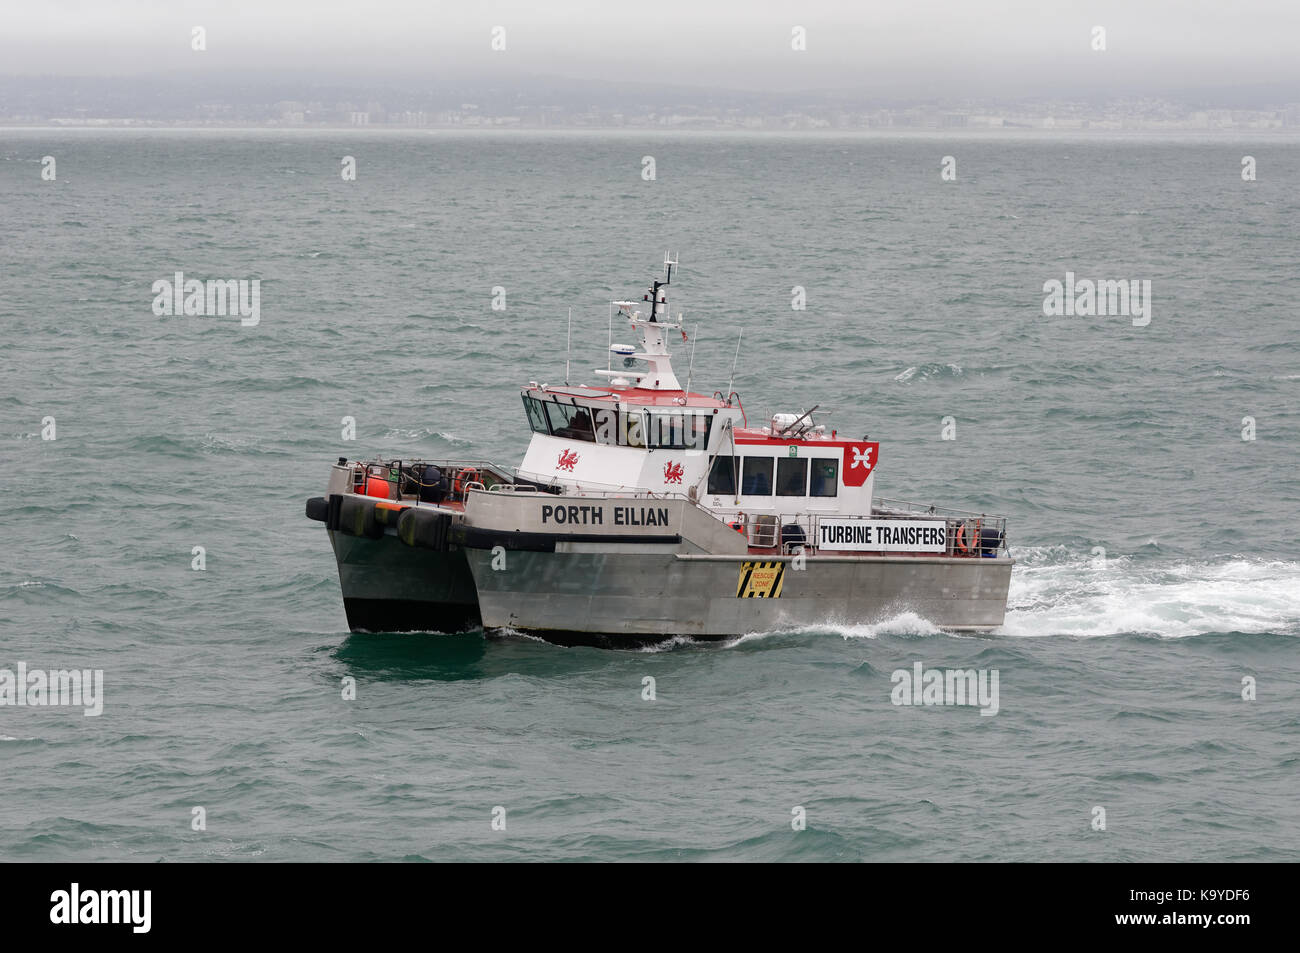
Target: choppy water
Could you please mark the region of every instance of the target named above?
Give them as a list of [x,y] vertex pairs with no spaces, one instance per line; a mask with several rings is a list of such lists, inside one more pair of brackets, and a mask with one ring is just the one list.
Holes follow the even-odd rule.
[[[1296,313],[1300,143],[1278,138],[1243,141],[437,135],[31,131],[0,131],[0,497],[0,667],[103,668],[105,712],[0,707],[0,857],[7,859],[547,859],[1300,860],[1300,659],[1299,324]],[[696,320],[695,390],[726,385],[739,327],[747,329],[735,382],[753,418],[821,403],[834,426],[882,440],[878,493],[1008,514],[1016,567],[1006,627],[988,638],[951,638],[915,616],[829,630],[755,634],[731,645],[617,653],[471,635],[348,635],[325,532],[301,514],[337,454],[476,455],[515,464],[528,436],[514,384],[563,377],[565,308],[574,306],[576,368],[603,366],[609,298],[639,295],[668,247],[681,252],[673,306]],[[261,278],[261,322],[153,315],[151,284],[180,270],[195,278]],[[1066,274],[1153,281],[1153,320],[1043,316],[1043,284]],[[891,673],[914,666],[998,670],[1000,711],[892,706]],[[957,157],[958,181],[940,181],[941,156]],[[340,441],[341,417],[357,418],[357,443]],[[1259,181],[1240,180],[1244,154],[1257,158]],[[357,157],[357,181],[340,178],[341,156]],[[807,288],[808,310],[790,310],[792,286]],[[40,180],[43,155],[56,156],[57,180]],[[506,288],[507,312],[490,310],[494,285]],[[190,830],[193,807],[207,808],[207,831]],[[641,179],[642,156],[655,156],[657,180]],[[940,440],[943,417],[956,418],[957,440]],[[340,699],[343,677],[356,678],[357,700]],[[791,830],[793,807],[807,809],[807,830]],[[41,440],[43,417],[56,418],[57,440]],[[207,549],[207,571],[190,570],[197,545]],[[506,808],[506,831],[491,830],[493,807]],[[1091,830],[1095,806],[1106,808],[1107,831]],[[1241,700],[1245,676],[1257,679],[1257,700]],[[642,700],[643,677],[656,678],[657,700]]]

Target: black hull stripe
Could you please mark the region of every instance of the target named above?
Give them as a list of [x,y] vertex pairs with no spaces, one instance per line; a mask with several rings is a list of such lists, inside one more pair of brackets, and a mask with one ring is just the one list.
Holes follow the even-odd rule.
[[451,541],[463,547],[478,549],[491,549],[499,545],[508,551],[554,552],[556,543],[598,543],[678,545],[682,540],[681,535],[585,534],[562,534],[500,531],[476,527],[460,526],[452,530]]
[[344,598],[344,604],[350,630],[376,633],[389,632],[428,631],[453,633],[476,629],[481,623],[477,604],[427,602],[414,600]]

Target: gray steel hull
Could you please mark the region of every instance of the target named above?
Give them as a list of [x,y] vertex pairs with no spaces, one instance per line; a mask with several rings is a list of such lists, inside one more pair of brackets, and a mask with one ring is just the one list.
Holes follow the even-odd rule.
[[440,552],[407,546],[390,532],[374,540],[331,530],[329,536],[336,558],[349,628],[354,631],[424,631],[457,632],[478,627],[480,620],[475,586],[462,550]]
[[[627,547],[623,552],[604,544],[558,543],[554,552],[507,552],[503,568],[493,569],[494,555],[490,549],[464,549],[477,589],[483,626],[514,629],[561,642],[593,640],[600,644],[639,643],[680,635],[714,639],[804,626],[873,623],[910,611],[940,627],[958,630],[986,630],[1003,624],[1013,560],[1007,557],[977,558],[894,556],[811,556],[796,570],[793,557],[687,555],[672,545]],[[779,594],[762,597],[738,597],[747,562],[781,563]]]

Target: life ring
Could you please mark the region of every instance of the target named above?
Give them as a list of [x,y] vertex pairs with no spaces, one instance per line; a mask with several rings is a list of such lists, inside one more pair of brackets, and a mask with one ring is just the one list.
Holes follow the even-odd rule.
[[479,482],[479,474],[477,469],[471,467],[459,470],[454,481],[453,488],[454,493],[459,496],[463,496],[464,489],[471,483]]
[[967,523],[963,521],[958,524],[955,542],[955,547],[963,553],[969,554],[978,537],[974,534],[970,534],[971,538],[969,538],[966,529]]

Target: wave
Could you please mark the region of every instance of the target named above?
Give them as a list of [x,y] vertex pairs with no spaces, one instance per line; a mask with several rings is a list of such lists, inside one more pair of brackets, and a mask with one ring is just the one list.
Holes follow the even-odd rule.
[[382,439],[414,441],[423,440],[429,438],[437,438],[443,442],[457,446],[471,446],[473,441],[452,433],[426,427],[427,428],[390,428],[381,435]]
[[698,640],[688,635],[675,635],[663,641],[637,646],[634,651],[646,654],[656,654],[674,651],[681,648],[690,646],[707,647],[711,643],[703,640]]
[[62,585],[55,582],[29,579],[13,584],[0,585],[0,601],[11,599],[19,599],[35,604],[44,604],[52,597],[56,598],[66,596],[80,597],[84,594],[78,589]]
[[[871,623],[829,622],[812,625],[787,627],[768,631],[754,631],[720,643],[725,648],[732,648],[781,637],[811,635],[837,635],[844,639],[874,639],[884,636],[930,636],[943,634],[943,629],[914,612],[903,611],[886,619]],[[694,644],[694,640],[684,637],[677,637],[686,640],[677,644]]]
[[896,382],[905,383],[914,380],[924,380],[934,377],[955,377],[962,376],[964,372],[960,365],[953,363],[946,364],[934,363],[928,363],[918,366],[911,366],[901,372],[892,379]]
[[168,457],[191,458],[206,454],[249,454],[276,455],[283,452],[262,446],[260,436],[229,435],[208,432],[201,439],[193,436],[173,437],[161,434],[138,435],[127,444],[127,451]]
[[1215,558],[1141,564],[1130,557],[1094,558],[1057,546],[1016,550],[1018,563],[1013,571],[1006,621],[996,634],[1016,636],[1099,636],[1141,634],[1177,638],[1217,633],[1264,633],[1300,635],[1300,563],[1234,555]]
[[289,391],[307,390],[313,388],[333,386],[316,377],[300,375],[257,378],[248,377],[213,381],[211,386],[220,390],[242,393],[275,393]]
[[923,617],[911,611],[904,611],[887,619],[873,623],[836,623],[810,628],[804,631],[829,632],[840,636],[844,639],[876,639],[882,636],[929,636],[942,634],[944,630]]

